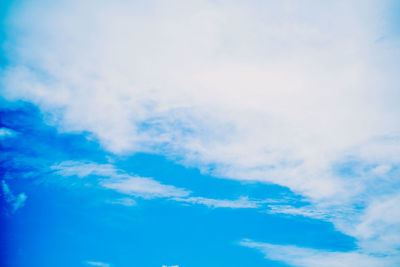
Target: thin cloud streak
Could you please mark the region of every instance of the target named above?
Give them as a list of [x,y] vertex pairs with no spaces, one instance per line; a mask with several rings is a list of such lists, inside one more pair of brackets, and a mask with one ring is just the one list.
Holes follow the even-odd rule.
[[393,257],[381,255],[372,255],[362,251],[340,252],[334,252],[287,245],[278,245],[256,242],[248,239],[244,239],[239,243],[240,245],[258,250],[265,255],[266,258],[287,263],[292,266],[307,267],[321,267],[319,266],[334,267],[361,266],[371,267],[378,266],[397,266],[398,262],[400,259],[397,254]]
[[56,174],[64,176],[76,176],[80,178],[91,176],[98,176],[103,177],[98,183],[105,188],[114,190],[124,194],[142,197],[144,198],[167,197],[181,197],[189,195],[189,191],[169,185],[165,185],[158,182],[151,178],[134,176],[127,174],[121,170],[116,169],[112,164],[98,164],[91,162],[67,161],[52,166],[51,168]]
[[111,265],[107,263],[101,262],[91,261],[88,261],[84,262],[84,263],[91,266],[106,267],[110,267]]
[[218,199],[213,199],[201,197],[190,197],[186,198],[173,198],[173,200],[181,202],[196,204],[200,204],[213,208],[260,208],[264,202],[265,201],[250,200],[246,197],[240,197],[240,198],[236,200]]

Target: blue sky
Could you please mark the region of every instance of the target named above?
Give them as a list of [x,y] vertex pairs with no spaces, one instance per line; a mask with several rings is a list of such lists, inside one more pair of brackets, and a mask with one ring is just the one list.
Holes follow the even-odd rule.
[[397,266],[400,261],[400,179],[400,137],[398,72],[400,55],[398,5],[390,1],[307,1],[302,3],[291,1],[194,1],[150,2],[122,1],[67,1],[26,0],[22,1],[4,1],[0,4],[2,53],[0,58],[1,240],[1,266],[106,266],[110,267],[153,266]]
[[[251,260],[251,265],[285,266],[275,262],[267,262],[254,251],[241,248],[237,243],[244,238],[257,238],[274,243],[287,244],[294,242],[305,246],[344,251],[354,248],[354,239],[335,230],[329,223],[318,220],[271,215],[258,210],[219,208],[177,203],[167,199],[152,199],[132,198],[98,187],[98,177],[59,177],[49,167],[60,162],[73,161],[108,163],[107,157],[116,157],[102,150],[97,143],[79,134],[59,134],[54,128],[43,123],[41,113],[29,103],[19,103],[17,107],[3,106],[1,123],[3,128],[12,129],[19,135],[2,140],[2,173],[8,186],[17,194],[24,192],[28,197],[22,207],[13,213],[11,203],[4,203],[3,218],[6,231],[3,252],[6,265],[12,266],[41,265],[78,266],[87,260],[110,262],[117,266],[161,266],[165,264],[175,264],[195,266],[244,266]],[[113,159],[114,165],[130,173],[145,177],[157,177],[158,181],[187,189],[200,196],[208,198],[235,199],[241,196],[251,196],[257,199],[273,199],[284,203],[288,202],[303,205],[302,198],[277,185],[253,183],[242,183],[201,174],[198,169],[184,167],[158,155],[139,153],[132,156]],[[117,203],[120,199],[131,199],[135,202]]]

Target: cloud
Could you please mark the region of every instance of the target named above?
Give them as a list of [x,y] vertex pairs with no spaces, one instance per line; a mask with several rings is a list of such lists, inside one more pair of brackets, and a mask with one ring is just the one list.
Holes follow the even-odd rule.
[[240,242],[240,245],[258,250],[265,255],[266,258],[287,263],[292,266],[317,267],[321,266],[332,267],[363,266],[369,267],[380,266],[397,266],[399,258],[398,256],[372,255],[361,251],[343,252],[334,252],[287,245],[276,245],[272,244],[255,242],[251,240],[245,239]]
[[49,167],[56,172],[54,173],[63,176],[78,176],[79,178],[86,177],[90,175],[105,176],[118,176],[117,171],[113,165],[109,164],[98,164],[93,162],[75,161],[64,161],[60,163]]
[[14,137],[16,134],[16,132],[10,129],[3,127],[1,127],[0,130],[0,140],[3,139],[11,137]]
[[55,171],[56,174],[64,176],[77,176],[81,178],[89,175],[102,177],[99,183],[102,186],[106,188],[115,190],[121,193],[136,196],[147,198],[164,197],[181,197],[189,195],[189,191],[169,185],[165,185],[158,182],[151,178],[134,176],[125,173],[124,171],[116,169],[112,164],[99,164],[91,162],[67,161],[52,166],[51,169]]
[[136,206],[137,204],[135,200],[130,198],[120,198],[115,200],[109,201],[108,202],[108,203],[115,204],[117,204],[130,207],[132,206]]
[[379,198],[374,199],[372,202],[358,218],[356,222],[342,227],[343,231],[350,232],[360,240],[360,244],[363,248],[363,249],[372,253],[398,253],[398,249],[400,246],[400,212],[399,208],[400,202],[400,194],[395,194],[393,195],[385,195]]
[[85,261],[84,263],[88,265],[94,266],[105,267],[110,267],[111,265],[107,263],[102,262],[90,261]]
[[103,180],[100,184],[106,188],[113,189],[121,193],[140,196],[147,198],[160,197],[177,197],[186,196],[190,193],[185,190],[177,188],[173,186],[160,184],[159,182],[153,180],[148,178],[136,177],[123,177],[111,180],[107,179]]
[[7,184],[4,180],[1,181],[2,193],[3,195],[6,201],[6,202],[10,204],[12,208],[12,212],[14,212],[23,207],[26,201],[27,197],[28,196],[24,193],[21,193],[17,195],[16,195],[12,192]]
[[[317,219],[330,221],[334,220],[343,219],[347,216],[351,216],[357,213],[357,211],[355,208],[351,208],[344,206],[335,206],[337,207],[329,206],[326,207],[314,205],[308,205],[297,207],[290,205],[271,204],[267,206],[266,213],[275,214],[285,214],[289,215],[298,216],[311,217]],[[334,208],[335,212],[331,212]]]
[[[390,33],[385,13],[389,9],[387,1],[308,1],[299,3],[291,1],[246,1],[238,2],[195,0],[167,4],[162,1],[135,2],[119,1],[66,1],[30,0],[16,6],[8,21],[10,35],[8,55],[11,63],[1,74],[1,94],[9,100],[25,100],[38,105],[43,112],[54,117],[54,121],[60,132],[89,132],[98,139],[104,148],[117,154],[148,152],[162,154],[187,165],[197,167],[216,176],[239,180],[249,180],[286,186],[309,201],[312,207],[285,211],[329,220],[340,230],[358,239],[358,245],[364,249],[373,248],[390,253],[398,244],[389,237],[398,231],[389,217],[383,220],[375,215],[385,203],[396,202],[399,194],[400,136],[399,78],[397,74],[400,60],[398,37]],[[102,181],[102,185],[123,193],[181,197],[186,192],[150,179],[119,174],[115,179]],[[85,176],[87,172],[100,176],[114,170],[102,165],[102,171],[92,170],[87,165],[84,170],[74,169],[78,176]],[[347,161],[359,163],[350,175],[336,171],[335,167]],[[194,202],[205,204],[205,199],[193,198]]]
[[[181,158],[185,164],[206,168],[208,164],[215,164],[214,175],[281,184],[311,199],[348,198],[361,194],[363,184],[358,180],[343,179],[332,174],[330,170],[336,160],[346,156],[362,157],[356,149],[376,143],[371,138],[399,133],[398,108],[391,100],[396,98],[397,77],[389,75],[398,62],[392,42],[374,42],[385,31],[381,19],[384,6],[380,1],[356,2],[352,4],[329,2],[322,4],[272,3],[234,3],[207,1],[188,1],[183,4],[167,6],[157,1],[144,4],[98,1],[93,9],[90,2],[68,1],[53,3],[39,0],[20,5],[9,19],[14,31],[25,33],[12,39],[12,65],[2,73],[3,93],[8,99],[23,99],[34,103],[57,118],[59,129],[65,131],[88,131],[94,134],[106,149],[117,153],[154,152]],[[395,160],[386,154],[383,164]],[[393,155],[397,149],[388,147]],[[103,15],[111,18],[104,22]]]
[[[82,178],[89,176],[99,176],[99,184],[105,188],[111,189],[123,194],[146,198],[155,198],[162,197],[169,198],[175,201],[187,203],[206,205],[207,207],[218,208],[259,208],[264,204],[273,200],[249,200],[248,197],[241,197],[235,200],[223,199],[215,199],[200,197],[190,197],[191,192],[185,189],[177,188],[171,185],[165,185],[158,182],[152,178],[134,176],[127,174],[123,171],[115,168],[113,164],[98,164],[93,162],[77,161],[66,161],[54,165],[50,167],[56,175],[67,176],[75,176]],[[109,203],[130,206],[136,205],[135,199],[127,198],[120,198],[120,199],[109,201]]]
[[191,203],[196,204],[200,204],[204,205],[208,207],[217,208],[259,208],[263,202],[264,201],[249,200],[248,197],[242,197],[236,200],[220,199],[213,199],[201,197],[190,197],[186,198],[174,198],[174,200],[181,202]]

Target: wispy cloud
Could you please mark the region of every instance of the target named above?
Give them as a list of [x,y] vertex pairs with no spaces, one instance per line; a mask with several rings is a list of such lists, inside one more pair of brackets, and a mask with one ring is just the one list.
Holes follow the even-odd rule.
[[256,242],[246,239],[240,242],[240,245],[258,250],[265,255],[266,258],[287,263],[292,266],[315,267],[325,266],[330,267],[364,266],[369,267],[384,266],[393,267],[397,266],[400,259],[397,255],[372,255],[361,251],[339,252],[335,252],[323,250],[313,249],[287,245],[278,245]]
[[195,204],[200,204],[204,205],[208,207],[217,208],[259,208],[264,202],[265,201],[250,200],[246,197],[242,197],[238,199],[234,200],[222,199],[215,199],[200,197],[189,197],[187,198],[172,198],[175,200],[181,202],[183,202]]
[[26,201],[27,197],[28,196],[24,193],[21,193],[17,195],[14,194],[10,189],[7,183],[3,180],[1,182],[2,194],[3,194],[6,201],[8,203],[12,206],[12,211],[14,212],[18,210],[19,208],[23,207]]
[[111,179],[105,179],[100,183],[103,187],[116,190],[121,193],[134,195],[141,196],[146,198],[159,197],[177,197],[186,196],[190,193],[186,190],[182,189],[169,185],[164,185],[152,179],[139,177],[118,177],[120,178],[109,180]]
[[321,207],[318,207],[314,205],[309,205],[297,207],[291,205],[287,205],[273,204],[267,206],[266,213],[275,214],[286,214],[296,216],[301,216],[310,217],[323,220],[330,220],[334,218],[336,219],[341,218],[348,216],[357,212],[355,209],[348,208],[341,206],[335,207],[335,213],[332,213],[333,206],[330,206],[325,208]]
[[118,198],[120,199],[111,200],[107,201],[108,203],[121,205],[130,207],[133,206],[137,205],[136,201],[134,199],[130,198]]
[[94,261],[85,261],[84,263],[88,265],[102,267],[110,267],[111,265],[107,263]]
[[[126,173],[122,170],[117,169],[111,164],[99,164],[92,162],[66,161],[54,165],[50,167],[56,175],[69,176],[75,176],[82,178],[90,176],[97,176],[99,184],[105,188],[112,189],[123,194],[146,198],[153,198],[160,197],[169,198],[175,201],[187,203],[204,205],[208,207],[217,208],[260,208],[266,203],[270,203],[274,200],[251,200],[247,197],[241,197],[237,199],[217,199],[201,197],[194,197],[190,196],[191,192],[189,190],[178,188],[174,186],[161,184],[152,178],[133,176]],[[137,203],[131,198],[121,198],[107,202],[129,206],[133,206]]]
[[54,165],[50,168],[55,171],[56,174],[64,176],[77,176],[81,178],[89,176],[96,176],[100,177],[99,184],[105,188],[112,189],[121,193],[129,195],[138,196],[146,198],[165,197],[180,197],[187,196],[190,192],[186,190],[169,185],[162,184],[152,178],[133,176],[128,174],[121,170],[116,169],[112,164],[98,164],[91,162],[67,161]]
[[51,166],[51,168],[56,174],[64,176],[77,176],[81,178],[86,177],[90,175],[103,176],[117,176],[118,172],[113,165],[109,164],[99,164],[92,162],[69,161],[65,161],[58,164]]
[[6,138],[13,137],[18,133],[13,130],[9,129],[10,128],[1,127],[0,130],[0,139],[4,139]]

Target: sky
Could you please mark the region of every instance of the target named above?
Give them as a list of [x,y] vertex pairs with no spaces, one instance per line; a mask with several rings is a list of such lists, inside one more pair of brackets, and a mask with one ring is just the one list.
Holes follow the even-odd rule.
[[186,1],[70,0],[5,0],[0,2],[0,232],[0,265],[7,267],[100,266],[104,267],[271,266],[339,267],[354,266],[400,266],[400,256],[400,4],[396,1],[385,0],[317,1],[255,1],[193,0]]

